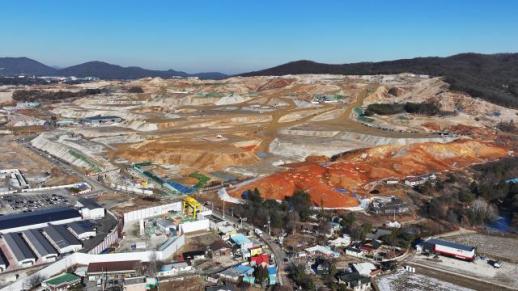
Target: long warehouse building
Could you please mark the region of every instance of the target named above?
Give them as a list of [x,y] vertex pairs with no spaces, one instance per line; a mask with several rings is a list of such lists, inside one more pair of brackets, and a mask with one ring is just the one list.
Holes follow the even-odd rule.
[[78,210],[71,208],[52,208],[48,209],[38,210],[32,212],[11,214],[2,216],[0,216],[0,233],[2,234],[16,232],[21,232],[26,230],[46,227],[50,224],[64,224],[82,220],[81,215]]
[[44,235],[45,235],[56,249],[62,254],[78,251],[82,249],[82,245],[80,241],[62,225],[50,225],[43,230]]
[[13,255],[16,260],[17,264],[22,267],[27,267],[31,266],[35,263],[37,258],[33,253],[30,248],[27,244],[23,239],[19,233],[9,233],[3,235],[4,240],[8,248]]
[[40,231],[41,230],[33,229],[22,232],[22,236],[26,239],[25,240],[32,249],[36,255],[40,258],[45,262],[52,262],[56,260],[58,256],[58,252],[54,249],[50,243],[43,235]]

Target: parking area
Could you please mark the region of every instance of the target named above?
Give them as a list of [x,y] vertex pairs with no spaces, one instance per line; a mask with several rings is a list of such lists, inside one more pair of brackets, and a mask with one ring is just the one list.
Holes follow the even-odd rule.
[[416,255],[411,262],[419,264],[443,271],[447,273],[458,274],[462,276],[467,276],[490,283],[503,285],[513,289],[518,289],[518,277],[515,275],[518,274],[518,265],[510,262],[503,262],[500,268],[493,267],[490,263],[492,259],[490,258],[481,259],[479,256],[474,262],[469,262],[449,257],[439,256],[435,258],[422,255]]
[[4,195],[0,200],[3,207],[2,212],[12,213],[13,212],[29,212],[35,210],[44,208],[57,207],[63,207],[72,205],[76,202],[64,195],[54,193],[52,194],[38,194],[34,195],[24,194],[14,194]]

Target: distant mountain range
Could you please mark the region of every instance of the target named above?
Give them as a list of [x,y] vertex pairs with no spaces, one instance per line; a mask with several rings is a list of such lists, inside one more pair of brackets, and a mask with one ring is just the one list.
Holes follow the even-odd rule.
[[[292,62],[264,70],[240,74],[240,76],[249,76],[272,75],[276,76],[292,74],[333,74],[356,75],[412,73],[444,77],[445,81],[449,83],[452,90],[464,91],[475,97],[479,97],[499,105],[518,108],[518,53],[498,54],[486,54],[467,53],[444,57],[426,57],[378,62],[365,62],[345,64],[326,64],[305,60]],[[56,76],[97,77],[103,79],[135,79],[147,77],[185,77],[194,76],[203,79],[222,79],[230,76],[216,72],[189,74],[185,72],[172,70],[150,70],[138,67],[124,67],[103,62],[93,61],[65,68],[55,68],[25,57],[15,58],[6,57],[0,59],[0,75],[17,75],[24,74],[42,76]]]
[[177,77],[198,77],[202,79],[222,79],[228,76],[224,74],[216,72],[209,72],[190,74],[185,72],[172,70],[160,71],[162,70],[150,70],[139,67],[124,67],[104,62],[96,61],[88,62],[81,64],[64,68],[55,68],[26,57],[4,57],[0,59],[0,75],[9,76],[23,74],[41,76],[65,76],[88,77],[97,77],[103,79],[137,79],[147,77],[160,77],[164,78]]
[[467,53],[446,57],[429,57],[378,62],[367,62],[344,64],[324,64],[305,60],[292,62],[263,70],[241,74],[241,76],[248,76],[302,74],[333,74],[356,75],[411,73],[445,77],[445,81],[451,85],[451,89],[466,92],[475,97],[479,97],[500,105],[518,108],[518,53],[500,54],[486,54]]

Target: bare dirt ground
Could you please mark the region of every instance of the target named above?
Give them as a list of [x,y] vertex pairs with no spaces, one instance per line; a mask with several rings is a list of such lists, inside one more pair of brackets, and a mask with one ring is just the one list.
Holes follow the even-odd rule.
[[77,177],[69,175],[40,156],[27,149],[15,141],[13,137],[9,136],[0,136],[0,143],[2,146],[2,151],[0,151],[0,169],[11,169],[15,168],[20,170],[29,177],[32,176],[45,176],[50,173],[50,178],[45,181],[45,185],[50,186],[74,183],[79,181]]
[[488,264],[487,260],[476,259],[474,262],[467,262],[453,258],[451,258],[440,256],[438,260],[432,259],[419,255],[412,259],[412,263],[423,265],[446,273],[457,274],[460,276],[465,276],[468,278],[474,278],[481,281],[498,286],[500,285],[512,289],[518,288],[518,279],[516,275],[518,271],[518,264],[508,262],[504,262],[501,268],[497,269]]
[[[328,170],[304,168],[289,177],[289,183],[270,183],[279,193],[262,189],[267,198],[282,198],[294,189],[308,188],[309,183],[317,195],[313,199],[317,205],[323,200],[324,207],[335,208],[356,206],[356,202],[334,190],[339,187],[357,191],[366,183],[392,175],[423,174],[432,171],[450,170],[456,166],[498,158],[502,154],[486,156],[487,150],[480,145],[469,149],[469,156],[456,149],[451,149],[460,159],[446,157],[448,150],[438,152],[439,145],[418,147],[414,152],[409,145],[428,142],[443,143],[462,137],[472,138],[473,127],[480,133],[473,142],[496,140],[493,126],[516,115],[516,110],[503,108],[450,91],[441,79],[402,74],[398,75],[360,76],[307,75],[271,77],[230,78],[218,81],[150,78],[126,82],[104,82],[98,86],[110,88],[111,92],[73,100],[68,100],[42,105],[41,112],[53,114],[60,121],[79,121],[86,117],[115,115],[123,119],[119,124],[61,126],[60,131],[80,140],[77,144],[91,144],[99,149],[99,153],[91,154],[89,160],[100,163],[102,169],[107,169],[122,161],[128,164],[149,161],[164,167],[174,167],[176,172],[165,178],[182,180],[194,172],[209,173],[215,171],[224,171],[245,176],[257,177],[284,170],[281,165],[304,160],[315,155],[328,157],[345,152],[375,147],[389,156],[390,151],[401,156],[414,156],[424,159],[424,163],[402,159],[384,164],[388,159],[379,159],[375,165],[368,165],[370,157],[376,150],[366,152],[366,170],[360,164],[335,166],[329,174]],[[457,112],[446,117],[409,115],[372,117],[376,120],[371,127],[359,120],[357,109],[373,103],[436,101],[439,95],[444,109]],[[454,129],[458,135],[444,137],[432,131]],[[127,93],[127,86],[141,86],[145,93]],[[433,166],[427,167],[429,156],[433,157]],[[29,116],[27,111],[19,111],[18,116]],[[87,151],[76,146],[75,151]],[[396,146],[387,150],[386,145]],[[68,139],[69,146],[75,145]],[[322,180],[315,184],[313,179]]]
[[200,291],[205,290],[205,286],[204,282],[202,278],[198,276],[193,276],[191,277],[184,278],[173,280],[169,279],[169,280],[160,282],[160,290],[175,290],[196,291]]
[[405,290],[426,291],[446,291],[450,290],[455,291],[463,291],[474,290],[463,287],[435,278],[415,273],[406,272],[402,270],[392,274],[380,277],[377,281],[377,287],[379,291],[401,291]]

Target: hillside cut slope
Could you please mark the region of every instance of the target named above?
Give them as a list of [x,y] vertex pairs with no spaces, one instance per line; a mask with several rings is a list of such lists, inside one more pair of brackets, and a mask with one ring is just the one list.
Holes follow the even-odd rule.
[[275,173],[233,191],[231,195],[239,198],[244,191],[257,188],[265,199],[281,200],[298,190],[304,190],[308,192],[314,205],[326,208],[342,208],[358,206],[358,201],[353,197],[352,193],[364,194],[367,190],[363,187],[368,183],[389,178],[403,179],[408,176],[458,169],[477,163],[498,159],[507,155],[509,150],[490,143],[470,140],[458,140],[450,143],[422,143],[403,146],[388,145],[359,150],[340,155],[327,162],[306,162],[295,165],[287,171]]

